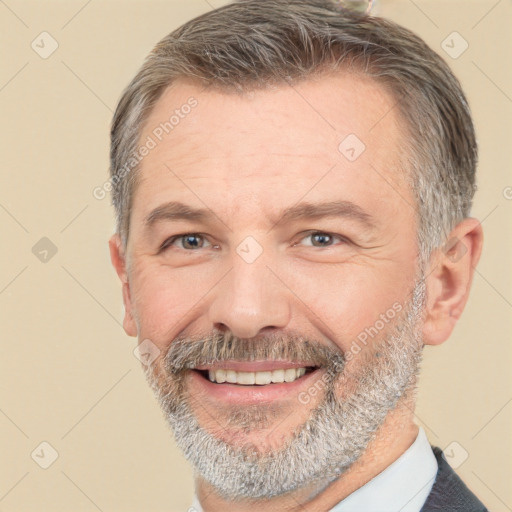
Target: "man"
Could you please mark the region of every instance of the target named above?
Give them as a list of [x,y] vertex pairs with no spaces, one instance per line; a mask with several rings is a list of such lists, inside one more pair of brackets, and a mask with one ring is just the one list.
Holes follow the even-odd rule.
[[446,341],[465,306],[483,242],[480,222],[468,216],[475,187],[476,143],[470,114],[459,84],[444,62],[415,35],[390,21],[349,10],[333,0],[244,0],[216,9],[185,24],[158,43],[122,96],[112,124],[111,175],[118,227],[110,242],[112,262],[122,282],[125,309],[124,328],[151,355],[144,371],[180,446],[196,471],[196,496],[192,510],[216,511],[482,511],[486,509],[447,465],[438,448],[431,449],[424,432],[412,421],[422,347]]

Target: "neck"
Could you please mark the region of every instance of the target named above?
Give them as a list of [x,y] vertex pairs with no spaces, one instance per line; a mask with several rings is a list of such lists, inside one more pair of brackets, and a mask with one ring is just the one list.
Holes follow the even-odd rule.
[[320,512],[328,510],[333,507],[352,493],[364,485],[398,459],[414,442],[418,433],[418,427],[414,424],[411,403],[397,407],[394,411],[390,412],[374,438],[361,457],[344,473],[334,481],[321,490],[316,487],[302,488],[268,500],[253,500],[227,501],[218,495],[213,487],[200,477],[196,478],[196,493],[204,512],[222,512],[235,509],[239,512],[271,512],[275,511],[296,512],[303,511],[305,507],[310,512]]

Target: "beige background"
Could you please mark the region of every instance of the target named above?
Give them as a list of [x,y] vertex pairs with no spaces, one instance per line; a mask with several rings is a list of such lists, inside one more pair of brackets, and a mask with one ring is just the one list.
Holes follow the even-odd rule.
[[[0,0],[0,35],[3,55],[0,79],[2,185],[0,192],[2,243],[0,274],[0,308],[2,316],[0,411],[1,465],[0,474],[0,510],[4,512],[45,511],[185,511],[190,504],[193,489],[191,468],[178,452],[134,356],[135,340],[127,337],[121,327],[122,309],[120,287],[108,260],[107,240],[114,227],[109,198],[97,201],[91,192],[107,180],[109,123],[119,95],[155,42],[186,20],[227,2],[210,0],[152,1],[37,1]],[[451,339],[444,346],[426,349],[417,416],[434,444],[448,450],[468,486],[495,512],[512,510],[511,475],[512,388],[511,375],[512,289],[510,267],[511,258],[512,190],[511,159],[512,69],[510,65],[512,6],[510,0],[453,1],[381,0],[380,12],[416,31],[445,56],[463,83],[474,113],[481,149],[479,185],[474,214],[482,220],[487,240],[469,304]],[[457,60],[445,54],[440,44],[455,30],[470,44]],[[34,39],[42,51],[40,33],[46,30],[58,43],[58,49],[45,60],[30,47]],[[34,254],[31,249],[44,236],[57,247],[56,255]],[[60,455],[47,470],[35,463],[49,460],[51,449],[38,446],[46,440]],[[448,43],[460,50],[462,41],[449,36]]]

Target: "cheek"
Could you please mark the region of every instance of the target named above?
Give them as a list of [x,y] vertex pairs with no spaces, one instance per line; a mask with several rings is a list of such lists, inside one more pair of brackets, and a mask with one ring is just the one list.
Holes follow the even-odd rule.
[[[314,272],[305,272],[295,268],[293,291],[300,301],[297,305],[302,314],[306,314],[310,320],[327,338],[331,340],[344,351],[349,350],[352,345],[362,339],[368,343],[385,331],[403,308],[411,287],[410,282],[405,272],[401,274],[395,270],[393,275],[390,268],[388,273],[383,269],[347,265],[328,268]],[[380,334],[368,337],[368,332]]]
[[204,272],[196,267],[186,267],[178,269],[171,269],[170,267],[152,262],[142,262],[133,268],[131,279],[132,306],[138,321],[140,331],[139,335],[141,339],[149,339],[161,348],[165,347],[189,324],[201,303],[201,299],[216,281],[212,272]]

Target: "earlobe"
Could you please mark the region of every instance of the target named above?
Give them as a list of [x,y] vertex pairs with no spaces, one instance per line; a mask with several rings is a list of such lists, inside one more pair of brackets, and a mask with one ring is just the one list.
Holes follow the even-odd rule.
[[480,222],[473,218],[467,218],[460,222],[452,231],[445,246],[438,249],[432,254],[430,267],[426,275],[427,301],[423,327],[423,338],[425,344],[435,345],[443,343],[449,337],[462,313],[468,299],[475,267],[480,257],[483,241],[483,232]]
[[123,301],[125,309],[125,313],[123,321],[123,327],[126,333],[130,336],[137,337],[137,328],[132,311],[132,303],[125,255],[120,236],[116,234],[109,239],[109,245],[111,261],[122,284],[122,291]]

